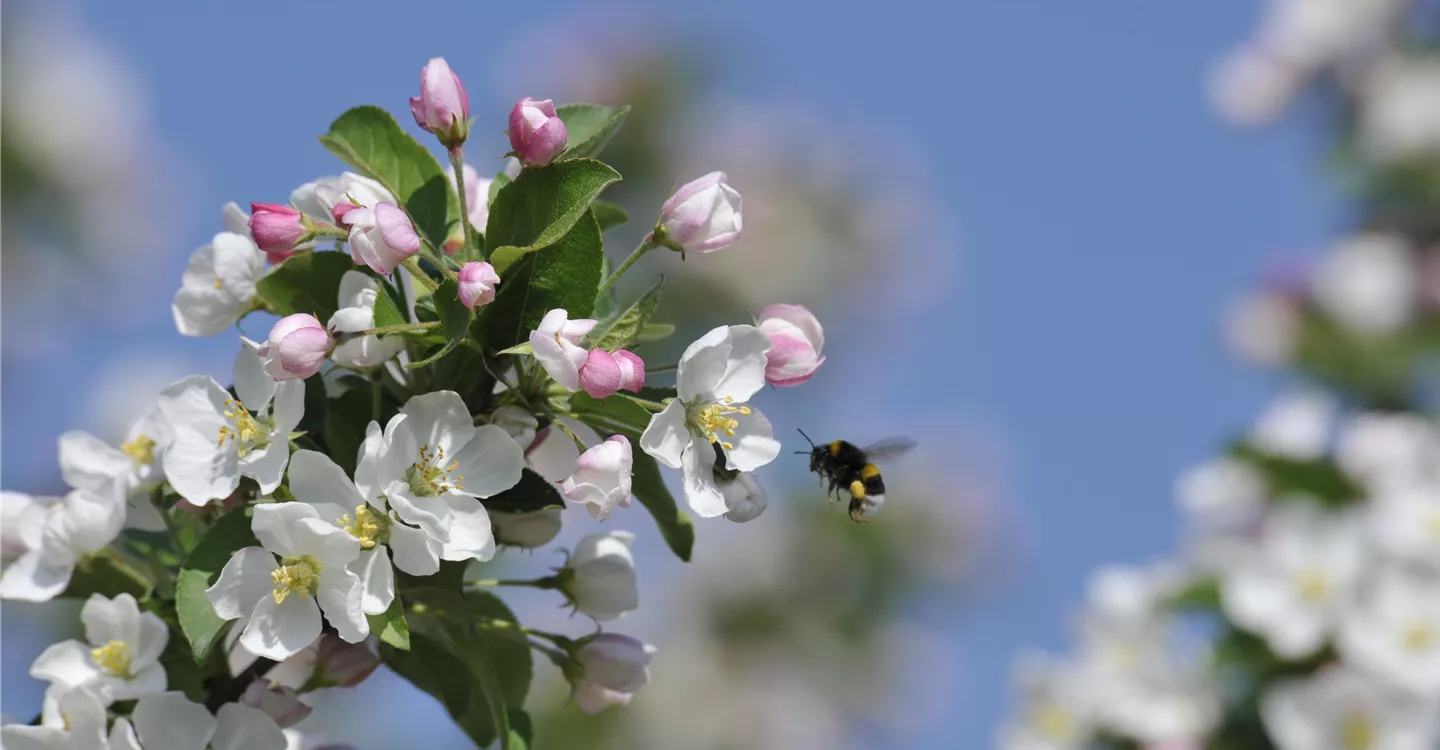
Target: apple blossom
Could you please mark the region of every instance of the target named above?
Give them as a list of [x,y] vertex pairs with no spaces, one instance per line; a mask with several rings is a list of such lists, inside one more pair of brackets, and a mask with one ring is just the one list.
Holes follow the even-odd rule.
[[593,349],[588,352],[586,360],[579,370],[579,386],[592,398],[603,399],[617,392],[620,388],[622,375],[616,356],[602,349]]
[[80,610],[87,642],[69,640],[51,645],[37,657],[30,670],[31,676],[50,683],[61,692],[81,686],[90,689],[107,705],[114,701],[132,700],[145,695],[163,692],[166,686],[166,672],[159,659],[169,639],[169,630],[163,621],[152,612],[141,612],[136,600],[131,594],[120,594],[112,600],[93,593]]
[[620,370],[620,389],[636,393],[640,392],[644,385],[646,374],[645,364],[642,358],[632,352],[623,349],[614,352],[615,361]]
[[590,533],[579,541],[565,566],[558,574],[560,590],[567,596],[574,607],[598,621],[614,620],[637,608],[639,604],[635,565],[631,549],[636,537],[633,533],[625,531]]
[[625,635],[610,633],[601,633],[585,640],[574,656],[581,673],[572,681],[575,699],[581,710],[588,714],[595,714],[613,705],[626,705],[637,690],[649,683],[648,666],[656,650],[654,646]]
[[500,427],[524,450],[528,450],[536,438],[538,426],[538,419],[531,412],[520,406],[514,404],[497,407],[490,417],[490,423]]
[[[292,456],[289,472],[290,489],[296,500],[313,505],[322,518],[335,524],[356,539],[360,550],[350,568],[362,581],[363,598],[362,607],[366,614],[381,614],[390,606],[394,595],[394,579],[388,544],[396,547],[396,563],[427,557],[426,546],[429,542],[423,534],[413,529],[402,529],[392,535],[392,529],[401,525],[388,516],[383,498],[367,498],[328,456],[314,451],[300,450]],[[379,439],[379,425],[372,423],[372,429],[360,453],[376,449]],[[416,570],[429,570],[428,564],[420,568],[401,567],[409,573],[424,575]]]
[[379,202],[397,203],[395,196],[377,181],[351,172],[346,172],[338,176],[326,177],[301,185],[291,193],[290,204],[317,223],[335,222],[339,226],[345,213],[356,208],[374,208]]
[[723,481],[717,472],[717,483],[724,495],[727,509],[724,515],[726,519],[736,523],[745,523],[758,518],[768,507],[769,503],[768,496],[750,472],[736,472],[732,481]]
[[553,541],[562,528],[562,515],[559,509],[552,508],[526,513],[491,512],[492,525],[497,543],[525,549],[535,549]]
[[0,728],[0,740],[5,748],[12,750],[138,750],[137,744],[127,744],[129,724],[123,719],[117,720],[115,730],[107,737],[106,731],[107,719],[105,704],[94,692],[83,687],[66,690],[49,702],[53,707],[44,714],[40,726],[8,724]]
[[723,450],[728,470],[752,471],[772,461],[781,451],[768,420],[745,402],[765,385],[765,365],[771,344],[769,336],[754,326],[720,326],[687,347],[678,364],[677,398],[669,401],[662,412],[654,415],[641,438],[641,448],[666,466],[683,469],[685,494],[692,509],[702,517],[720,516],[728,511],[727,500],[713,479],[714,445]]
[[417,125],[428,132],[434,133],[443,145],[452,149],[464,143],[467,137],[469,114],[468,95],[458,75],[454,74],[444,58],[431,58],[422,69],[420,95],[409,99],[411,111]]
[[272,684],[267,679],[255,679],[245,690],[239,700],[240,704],[261,711],[281,728],[293,726],[308,717],[314,709],[302,702],[296,689],[288,686]]
[[229,201],[222,206],[222,224],[224,231],[242,235],[253,240],[249,225],[250,217],[235,201]]
[[1405,413],[1366,412],[1343,423],[1336,438],[1335,459],[1339,466],[1373,492],[1382,492],[1392,486],[1408,486],[1418,482],[1440,481],[1440,428],[1420,415]]
[[632,449],[629,439],[622,435],[613,435],[582,453],[575,463],[574,472],[561,483],[561,492],[571,502],[583,504],[596,520],[605,521],[616,507],[629,507],[633,466]]
[[1380,549],[1399,560],[1440,572],[1440,481],[1413,480],[1391,484],[1372,496],[1373,506],[1370,521],[1374,540]]
[[1175,494],[1180,508],[1204,530],[1230,530],[1245,527],[1258,520],[1263,510],[1267,495],[1264,477],[1249,464],[1233,458],[1219,458],[1184,471],[1176,481]]
[[1015,671],[1016,686],[1023,697],[1024,712],[1019,720],[1002,729],[997,744],[1004,750],[1058,750],[1083,747],[1095,727],[1093,700],[1086,675],[1075,665],[1058,661],[1046,655],[1027,653],[1018,658]]
[[728,184],[726,174],[718,171],[709,173],[680,187],[662,206],[658,223],[651,237],[655,243],[690,252],[704,253],[723,249],[738,241],[742,231],[742,215],[743,201],[741,195]]
[[321,636],[318,647],[315,671],[317,681],[324,685],[338,687],[353,687],[361,683],[380,666],[381,660],[366,642],[358,643],[349,643],[328,633]]
[[347,567],[359,556],[360,543],[346,531],[321,518],[314,505],[295,503],[260,504],[254,508],[252,530],[262,545],[240,549],[223,568],[216,583],[204,591],[220,619],[248,618],[239,642],[249,651],[260,656],[282,661],[310,644],[321,635],[321,612],[344,640],[357,643],[369,634],[369,625],[362,607],[363,588],[360,578]]
[[566,126],[557,113],[552,100],[535,100],[526,96],[516,103],[509,114],[508,133],[513,153],[527,166],[543,166],[548,164],[565,149],[568,136]]
[[365,265],[381,275],[390,275],[405,259],[419,252],[421,242],[413,224],[403,210],[390,202],[378,202],[372,208],[360,207],[344,213],[343,222],[349,226],[350,255],[357,264]]
[[1339,405],[1334,398],[1319,390],[1297,389],[1284,394],[1276,399],[1251,429],[1249,439],[1255,447],[1270,455],[1301,461],[1315,460],[1324,454],[1330,442]]
[[488,304],[494,300],[500,278],[491,265],[485,262],[469,262],[464,265],[458,273],[459,297],[468,309]]
[[824,345],[824,332],[819,322],[808,309],[800,305],[772,304],[762,310],[758,323],[759,328],[771,338],[772,346],[767,357],[766,380],[775,386],[794,386],[806,383],[826,360],[821,353]]
[[580,344],[580,339],[594,329],[598,321],[591,319],[569,320],[567,310],[555,309],[547,312],[536,329],[529,334],[533,356],[538,360],[553,380],[564,389],[574,391],[580,388],[580,368],[586,364],[589,354]]
[[1372,588],[1345,614],[1336,644],[1343,659],[1364,671],[1377,676],[1418,696],[1440,699],[1440,590],[1436,589],[1433,578],[1416,574],[1399,566],[1386,566],[1379,575]]
[[338,308],[326,325],[329,330],[340,335],[331,355],[335,362],[349,367],[364,368],[375,367],[385,363],[405,349],[405,340],[398,336],[381,337],[375,334],[360,336],[342,336],[375,328],[374,310],[377,297],[380,292],[377,280],[363,272],[351,270],[345,272],[340,281]]
[[251,309],[256,293],[256,283],[264,271],[264,256],[249,236],[228,232],[215,234],[211,244],[199,248],[191,257],[182,277],[182,286],[175,294],[172,304],[173,319],[179,332],[187,336],[213,336],[233,325]]
[[1399,236],[1386,234],[1364,234],[1344,240],[1324,257],[1313,279],[1313,293],[1316,304],[1352,333],[1363,338],[1393,333],[1412,318],[1417,294],[1417,271],[1405,240]]
[[36,497],[18,492],[0,491],[0,560],[7,564],[15,560],[27,552],[41,547],[44,527],[48,515],[47,508],[61,502],[61,498],[49,497]]
[[[489,192],[495,178],[482,178],[475,168],[466,164],[462,171],[466,195],[466,204],[471,224],[483,232],[487,226],[489,215]],[[457,186],[453,166],[446,166],[446,174],[452,189]],[[446,249],[451,254],[459,249],[458,243],[453,250]]]
[[172,429],[157,406],[153,405],[127,429],[125,440],[118,448],[110,446],[91,434],[81,431],[70,431],[62,434],[59,443],[59,463],[63,480],[73,488],[96,491],[112,482],[117,482],[127,488],[127,525],[147,531],[164,530],[164,523],[151,499],[151,493],[164,482],[163,457],[171,439]]
[[169,386],[159,399],[159,408],[174,429],[174,436],[162,462],[171,486],[190,503],[200,505],[226,498],[235,491],[243,474],[257,480],[263,493],[270,493],[280,484],[289,456],[289,436],[304,415],[304,384],[293,380],[277,383],[266,372],[256,344],[244,339],[234,367],[235,398],[209,376],[192,376]]
[[303,380],[317,373],[334,347],[334,341],[328,330],[312,315],[302,313],[285,316],[272,327],[267,341],[258,348],[257,354],[264,358],[264,368],[267,374],[277,381],[296,379]]
[[1281,680],[1266,690],[1259,700],[1259,713],[1266,731],[1278,750],[1312,750],[1318,748],[1369,748],[1420,749],[1434,746],[1440,713],[1433,702],[1428,705],[1341,665],[1332,665],[1305,677]]
[[25,513],[25,524],[19,532],[28,549],[6,567],[0,577],[0,598],[46,602],[65,590],[79,561],[90,554],[105,548],[119,535],[125,520],[125,486],[113,482],[99,491],[73,490],[61,500],[45,507],[42,516],[32,511]]
[[213,750],[284,750],[287,741],[280,727],[261,710],[239,703],[223,704],[213,716],[203,705],[189,701],[181,692],[168,692],[144,697],[137,702],[130,718],[143,750],[165,750],[169,748],[209,748]]
[[307,232],[300,211],[285,205],[251,202],[251,215],[248,222],[251,236],[256,244],[266,255],[269,262],[273,264],[281,262],[294,253],[298,242]]
[[[553,423],[537,431],[534,439],[525,452],[526,466],[549,482],[561,483],[574,472],[582,449],[557,424]],[[567,428],[586,445],[597,445],[603,441],[597,433],[582,422],[569,417],[556,417],[557,422]]]

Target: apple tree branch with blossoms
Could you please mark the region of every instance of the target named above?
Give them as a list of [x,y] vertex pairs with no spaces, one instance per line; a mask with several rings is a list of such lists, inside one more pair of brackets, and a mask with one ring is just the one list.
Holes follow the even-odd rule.
[[769,422],[751,400],[763,387],[803,385],[823,363],[823,329],[803,306],[771,304],[750,324],[720,325],[690,344],[677,364],[648,367],[675,384],[657,387],[638,350],[675,332],[655,316],[664,278],[631,302],[617,298],[614,282],[655,249],[696,255],[724,249],[742,236],[742,198],[720,171],[682,185],[660,208],[653,230],[612,270],[601,233],[629,221],[624,210],[598,197],[621,176],[598,158],[629,109],[521,99],[508,114],[508,169],[488,178],[465,159],[472,123],[465,87],[442,58],[425,64],[410,114],[444,149],[447,167],[381,108],[362,105],[341,115],[319,141],[351,170],[296,187],[287,202],[224,206],[224,230],[191,256],[171,307],[184,336],[219,336],[254,311],[280,316],[264,342],[241,338],[229,388],[209,376],[188,376],[164,389],[116,447],[80,431],[61,436],[58,463],[71,492],[57,499],[3,492],[4,567],[0,595],[11,600],[81,599],[85,638],[51,645],[29,670],[48,685],[40,716],[0,730],[7,748],[286,748],[287,729],[312,713],[305,694],[321,687],[354,687],[383,664],[440,702],[477,746],[526,747],[533,733],[524,705],[538,654],[572,685],[575,707],[589,713],[624,704],[647,683],[656,646],[605,629],[577,638],[525,627],[495,592],[505,585],[551,590],[599,624],[616,620],[639,606],[631,533],[598,531],[585,536],[552,574],[528,581],[476,578],[500,546],[537,549],[557,537],[565,503],[583,505],[598,524],[640,500],[674,555],[689,560],[696,526],[666,488],[664,469],[678,470],[690,512],[746,522],[765,511],[767,498],[752,475],[782,451]]

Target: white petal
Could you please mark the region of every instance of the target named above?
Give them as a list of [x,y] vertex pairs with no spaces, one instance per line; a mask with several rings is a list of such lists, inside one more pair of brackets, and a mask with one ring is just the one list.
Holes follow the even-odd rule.
[[640,446],[647,453],[668,467],[677,469],[682,467],[682,453],[689,444],[692,438],[685,423],[686,415],[685,406],[678,400],[671,400],[662,411],[654,415],[640,439]]
[[360,576],[363,589],[362,609],[366,614],[381,614],[388,609],[394,599],[394,574],[388,549],[385,545],[377,545],[372,549],[363,551],[352,568]]
[[104,748],[107,717],[105,707],[100,698],[90,690],[76,689],[62,694],[59,699],[59,708],[68,723],[71,744],[75,748]]
[[6,567],[0,580],[0,598],[30,601],[48,601],[63,592],[68,585],[74,570],[73,564],[56,564],[46,560],[42,550],[38,549],[28,552]]
[[727,469],[750,472],[773,461],[780,453],[781,445],[773,436],[773,427],[759,410],[752,409],[748,415],[738,413],[731,415],[738,423],[735,429],[735,436],[726,438],[733,447],[724,451],[727,459]]
[[274,587],[271,573],[279,567],[271,553],[261,547],[253,546],[239,550],[226,564],[216,582],[204,592],[220,618],[227,620],[250,616],[260,600],[270,598]]
[[121,641],[132,649],[136,647],[140,639],[140,612],[138,604],[132,595],[123,593],[113,599],[109,599],[99,594],[92,594],[86,601],[81,610],[81,620],[84,626],[87,641],[93,644],[102,645],[114,640]]
[[136,668],[133,676],[128,679],[107,678],[106,682],[110,684],[110,696],[116,701],[134,700],[143,696],[157,694],[164,692],[167,685],[167,675],[164,667],[158,663],[152,663],[142,668]]
[[297,653],[311,643],[320,635],[322,628],[321,613],[315,601],[309,597],[293,594],[277,605],[273,596],[262,597],[241,637],[241,645],[259,656],[281,661]]
[[378,285],[374,278],[362,272],[354,270],[343,273],[339,287],[338,304],[339,308],[364,308],[372,310],[379,291]]
[[584,361],[578,360],[574,353],[578,350],[582,356],[588,356],[583,349],[567,341],[557,340],[555,335],[535,331],[530,334],[529,338],[532,354],[554,381],[563,388],[570,391],[579,390],[579,367]]
[[571,438],[555,426],[551,425],[538,431],[525,456],[529,468],[549,482],[561,482],[574,471],[575,463],[580,454],[579,448]]
[[63,728],[46,726],[26,726],[10,724],[0,728],[0,745],[9,750],[75,750],[67,732]]
[[458,463],[457,474],[464,477],[461,490],[466,494],[482,498],[487,498],[514,487],[520,480],[525,464],[524,454],[517,443],[500,427],[493,425],[483,425],[475,429],[473,437],[452,459]]
[[272,493],[282,482],[287,462],[290,456],[288,437],[282,437],[263,448],[251,450],[237,465],[240,473],[256,480],[263,494]]
[[327,456],[316,451],[300,450],[291,455],[289,468],[290,492],[300,501],[312,504],[328,503],[353,511],[353,507],[363,501],[353,484],[341,468]]
[[135,645],[135,651],[133,655],[133,663],[141,665],[158,663],[159,659],[168,643],[169,631],[163,620],[153,613],[147,611],[141,615],[140,622],[139,640]]
[[182,335],[202,337],[218,335],[238,321],[244,306],[226,291],[212,287],[183,287],[176,292],[172,301],[172,316],[177,329]]
[[127,718],[119,717],[115,721],[111,729],[106,750],[143,750],[140,744],[135,731]]
[[437,540],[442,541],[448,538],[452,518],[448,504],[440,496],[421,497],[414,494],[407,485],[398,481],[392,481],[387,488],[386,495],[392,509],[405,522],[418,527]]
[[684,453],[683,460],[685,495],[690,506],[700,517],[709,518],[723,515],[728,510],[724,495],[715,483],[713,471],[714,455],[710,444],[702,440],[694,440]]
[[237,203],[231,201],[222,205],[222,224],[224,231],[250,237],[251,233],[248,225],[250,216]]
[[708,396],[724,375],[731,348],[729,326],[718,326],[688,346],[681,357],[677,374],[677,393],[681,401],[690,402],[701,396]]
[[268,503],[255,506],[252,519],[252,531],[265,549],[282,557],[295,557],[312,552],[298,542],[297,525],[303,519],[318,519],[318,513],[314,507],[304,503]]
[[373,309],[362,307],[340,307],[325,324],[328,329],[335,332],[353,333],[375,327]]
[[385,441],[382,428],[377,422],[371,421],[367,427],[366,436],[359,450],[354,480],[354,484],[359,495],[366,501],[374,501],[383,491],[383,484],[389,480],[382,480],[378,473],[381,466],[381,457],[385,447]]
[[256,293],[255,283],[264,271],[265,256],[250,238],[242,234],[223,232],[213,238],[215,265],[215,272],[226,289],[242,302],[248,303]]
[[211,440],[218,434],[218,429],[227,423],[222,413],[228,408],[225,403],[231,395],[211,377],[202,375],[193,375],[175,382],[165,388],[157,399],[157,405],[166,420],[177,432],[188,431]]
[[[441,559],[454,561],[472,559],[487,561],[494,557],[495,542],[488,514],[479,501],[464,495],[449,493],[443,497],[451,509],[452,518],[449,540],[442,544]],[[514,446],[507,436],[505,440]]]
[[217,721],[203,705],[189,701],[181,692],[168,692],[144,697],[137,702],[131,717],[135,728],[146,750],[181,750],[187,748],[204,748],[214,735]]
[[90,656],[91,647],[77,640],[68,640],[48,646],[35,660],[29,670],[29,674],[36,679],[54,683],[67,687],[73,687],[83,685],[97,679],[101,673]]
[[290,380],[277,385],[271,412],[273,427],[271,439],[288,442],[288,434],[294,430],[304,416],[304,397],[305,387],[302,381]]
[[214,750],[285,750],[287,743],[284,733],[275,722],[262,711],[237,703],[227,703],[220,708],[217,714],[217,727],[210,746]]
[[471,440],[475,430],[472,418],[459,395],[452,391],[438,391],[411,398],[401,410],[407,419],[402,423],[402,429],[408,430],[417,445],[433,451],[439,448],[443,449],[448,460],[463,446]]
[[291,535],[298,549],[313,556],[325,566],[344,567],[355,560],[359,553],[359,544],[357,539],[342,529],[322,518],[314,517],[300,520],[293,525]]
[[245,407],[253,413],[260,411],[271,401],[275,394],[277,383],[265,370],[264,359],[258,354],[256,344],[242,338],[242,344],[233,364],[233,381],[236,394]]
[[122,478],[127,482],[133,482],[135,465],[127,455],[91,434],[83,431],[68,431],[59,437],[59,462],[63,480],[70,486],[79,489],[96,489],[118,478]]
[[439,571],[439,556],[441,545],[421,530],[398,523],[394,523],[391,528],[390,546],[393,552],[394,567],[413,576],[427,576]]
[[326,566],[321,576],[317,598],[325,617],[336,630],[342,639],[351,643],[361,642],[369,634],[369,626],[363,608],[364,591],[359,577],[348,569]]
[[709,392],[717,402],[732,400],[737,403],[746,402],[765,385],[765,369],[772,342],[768,335],[755,326],[740,325],[729,327],[730,348],[724,373],[712,386]]
[[182,436],[166,451],[164,463],[168,480],[177,493],[193,504],[204,505],[211,501],[226,498],[238,488],[240,476],[238,455],[233,442],[227,442],[227,446],[217,447],[214,440],[193,440]]

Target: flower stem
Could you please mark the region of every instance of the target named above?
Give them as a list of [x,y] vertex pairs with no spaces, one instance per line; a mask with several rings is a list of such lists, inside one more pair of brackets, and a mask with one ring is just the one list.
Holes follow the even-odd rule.
[[439,285],[426,274],[420,266],[417,260],[413,256],[408,258],[404,262],[405,266],[416,280],[432,292],[437,289]]
[[654,242],[648,235],[641,243],[621,265],[616,269],[599,290],[598,294],[603,294],[636,262],[645,254],[659,245]]
[[574,441],[581,453],[585,452],[589,448],[568,426],[557,420],[551,423],[557,427]]
[[464,155],[462,145],[450,149],[450,156],[460,208],[460,221],[462,226],[463,256],[464,260],[469,261],[474,259],[472,252],[472,240],[466,189],[464,179]]
[[624,394],[618,394],[638,405],[655,412],[663,411],[667,406],[663,403],[644,399]]
[[383,376],[381,370],[377,369],[371,376],[372,382],[372,398],[371,402],[372,410],[372,420],[380,421],[382,405],[383,387]]
[[165,510],[163,501],[164,495],[163,485],[154,490],[151,497],[152,502],[160,515],[177,553],[183,557],[188,556],[190,551],[182,542],[179,529],[174,520]]
[[428,322],[423,322],[393,325],[367,329],[349,334],[353,336],[378,335],[411,331],[416,331],[427,330],[440,327],[441,321],[430,321]]
[[647,374],[649,373],[668,372],[678,369],[678,363],[676,364],[671,364],[656,366],[647,366],[646,369]]
[[508,586],[523,587],[531,587],[541,589],[553,589],[559,587],[559,576],[550,576],[537,579],[479,579],[467,582],[467,586],[484,587]]

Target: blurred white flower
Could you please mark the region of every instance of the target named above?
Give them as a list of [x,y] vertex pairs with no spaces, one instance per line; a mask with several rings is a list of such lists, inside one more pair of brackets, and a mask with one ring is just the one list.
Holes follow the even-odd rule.
[[1435,577],[1418,575],[1397,566],[1390,566],[1381,572],[1370,590],[1346,614],[1337,643],[1340,652],[1346,662],[1440,705],[1440,640],[1440,584]]
[[1440,59],[1396,58],[1376,67],[1363,80],[1360,95],[1358,138],[1361,146],[1370,157],[1383,162],[1411,157],[1434,155],[1440,151]]
[[527,513],[519,513],[491,512],[491,519],[496,541],[501,544],[528,549],[538,548],[554,540],[562,528],[562,513],[560,509],[551,508],[544,510]]
[[1221,116],[1230,123],[1241,126],[1263,125],[1277,118],[1290,103],[1304,82],[1302,73],[1282,60],[1262,49],[1247,45],[1230,52],[1212,70],[1209,81],[1209,92],[1212,103]]
[[141,612],[135,598],[129,594],[122,594],[111,600],[93,593],[80,610],[87,643],[77,640],[69,640],[51,645],[36,659],[30,670],[31,676],[48,682],[62,693],[76,687],[89,688],[106,706],[115,701],[130,700],[165,691],[166,671],[159,659],[169,639],[169,630],[163,621],[152,612]]
[[21,528],[21,536],[29,548],[6,567],[0,580],[0,598],[34,601],[48,601],[65,590],[79,561],[86,555],[106,547],[119,535],[125,520],[125,487],[113,483],[99,492],[76,490],[67,494],[63,500],[46,506],[43,518],[32,512],[25,515],[27,525]]
[[1003,750],[1080,750],[1088,744],[1095,728],[1093,713],[1093,695],[1087,676],[1073,665],[1057,661],[1049,656],[1031,653],[1020,656],[1013,671],[1016,686],[1021,695],[1021,716],[1001,730],[997,744]]
[[1440,482],[1415,482],[1390,485],[1373,498],[1372,523],[1376,545],[1385,553],[1407,562],[1415,563],[1440,572]]
[[1406,324],[1412,317],[1416,302],[1418,271],[1407,242],[1401,237],[1388,234],[1363,234],[1342,240],[1320,261],[1312,282],[1315,302],[1341,326],[1358,336],[1373,337],[1389,334]]
[[599,621],[614,620],[639,607],[639,599],[634,559],[631,550],[636,535],[626,530],[588,534],[579,541],[566,565],[559,573],[560,587],[576,609]]
[[137,702],[131,717],[140,746],[148,750],[162,750],[166,748],[209,748],[217,750],[285,750],[287,741],[281,729],[261,710],[237,703],[226,703],[212,716],[204,706],[190,701],[181,692],[167,692],[146,697]]
[[575,655],[581,672],[574,685],[575,700],[582,711],[589,714],[597,713],[613,705],[627,705],[634,693],[649,683],[649,665],[657,647],[626,635],[612,633],[601,633],[588,639]]
[[1221,574],[1221,601],[1224,614],[1237,624],[1262,636],[1276,654],[1289,659],[1304,657],[1320,648],[1352,603],[1355,584],[1367,561],[1363,535],[1363,519],[1355,512],[1327,513],[1305,498],[1287,501],[1268,516],[1262,534],[1245,549],[1237,550],[1237,558]]
[[1358,415],[1342,424],[1336,439],[1335,458],[1340,467],[1372,491],[1395,485],[1407,485],[1424,480],[1440,480],[1440,429],[1425,418],[1416,414],[1371,412]]
[[178,332],[187,336],[213,336],[236,324],[251,308],[257,290],[256,283],[264,273],[265,256],[249,237],[228,232],[215,234],[211,244],[203,246],[193,253],[182,276],[181,288],[174,293],[172,312]]
[[1409,5],[1411,0],[1271,0],[1257,35],[1258,42],[1272,53],[1294,66],[1313,71],[1325,66],[1352,62],[1381,43],[1392,25]]
[[39,549],[43,542],[43,534],[49,508],[62,500],[55,497],[35,497],[27,494],[0,490],[0,562],[8,564],[33,549]]
[[128,721],[123,718],[117,720],[108,739],[106,733],[107,714],[104,703],[93,691],[83,687],[65,690],[61,693],[47,692],[40,726],[27,726],[8,724],[0,729],[0,739],[5,747],[17,750],[137,750]]
[[1243,360],[1260,366],[1273,367],[1288,364],[1294,355],[1303,326],[1301,311],[1295,301],[1288,295],[1268,289],[1263,289],[1249,293],[1235,301],[1227,311],[1224,322],[1224,338],[1228,347]]
[[1288,680],[1275,685],[1261,696],[1259,709],[1266,731],[1279,750],[1314,750],[1334,748],[1372,748],[1376,750],[1424,750],[1435,746],[1440,715],[1434,703],[1423,703],[1342,666],[1331,666],[1307,677]]
[[1249,439],[1255,447],[1270,455],[1301,461],[1317,459],[1324,455],[1330,442],[1338,407],[1336,400],[1327,393],[1317,390],[1295,390],[1284,394],[1275,400],[1252,428]]
[[1183,472],[1177,480],[1175,490],[1178,504],[1190,521],[1205,531],[1222,531],[1243,528],[1259,519],[1268,494],[1264,478],[1251,464],[1232,458],[1217,458]]

